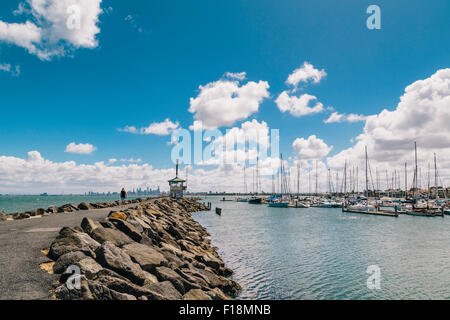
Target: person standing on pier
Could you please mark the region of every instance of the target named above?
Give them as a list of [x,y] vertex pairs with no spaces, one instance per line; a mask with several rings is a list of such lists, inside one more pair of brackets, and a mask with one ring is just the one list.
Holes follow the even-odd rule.
[[121,202],[122,202],[121,204],[123,205],[125,200],[127,197],[127,193],[125,189],[123,187],[120,193]]

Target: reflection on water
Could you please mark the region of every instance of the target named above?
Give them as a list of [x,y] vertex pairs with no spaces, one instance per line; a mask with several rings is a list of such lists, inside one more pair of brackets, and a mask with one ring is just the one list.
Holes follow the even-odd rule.
[[[269,208],[265,205],[253,205],[235,202],[221,202],[219,197],[208,197],[203,200],[222,208],[222,216],[217,216],[214,211],[195,213],[194,218],[209,230],[214,245],[219,247],[219,252],[227,265],[235,271],[233,278],[243,286],[240,299],[450,299],[450,218],[428,218],[402,215],[398,218],[345,213],[339,209],[311,208],[307,209],[285,208]],[[366,271],[369,265],[378,265],[381,269],[381,290],[369,290],[366,285],[369,275]]]

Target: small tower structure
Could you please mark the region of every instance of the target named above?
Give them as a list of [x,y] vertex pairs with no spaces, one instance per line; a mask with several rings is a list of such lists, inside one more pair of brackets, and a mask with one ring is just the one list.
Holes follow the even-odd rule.
[[183,198],[184,191],[187,187],[185,185],[186,180],[184,180],[178,177],[178,175],[179,169],[178,171],[179,164],[178,166],[178,161],[177,159],[176,168],[176,177],[170,180],[168,180],[170,189],[170,197],[175,199],[182,198]]

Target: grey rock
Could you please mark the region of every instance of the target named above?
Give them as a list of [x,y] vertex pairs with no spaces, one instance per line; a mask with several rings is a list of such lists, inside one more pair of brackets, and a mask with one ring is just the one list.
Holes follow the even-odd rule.
[[99,243],[87,235],[89,234],[77,232],[72,232],[67,229],[65,231],[61,230],[60,233],[62,232],[53,242],[50,247],[49,256],[55,260],[56,260],[61,256],[69,252],[80,251],[84,253],[88,256],[95,258],[95,250],[100,247],[100,243]]
[[95,260],[90,257],[85,257],[87,258],[82,259],[74,264],[79,266],[81,270],[81,273],[85,275],[88,279],[92,279],[95,275],[103,269],[101,265],[96,262]]
[[115,229],[100,227],[95,228],[90,234],[91,237],[96,240],[100,243],[104,243],[108,241],[117,246],[122,246],[128,244],[133,243],[133,240],[125,234],[118,230]]
[[207,291],[206,294],[208,294],[211,298],[213,300],[232,300],[232,298],[228,296],[224,293],[218,288],[214,288],[214,289]]
[[106,286],[111,289],[121,293],[131,294],[131,295],[140,297],[141,296],[147,296],[153,293],[145,287],[139,286],[135,284],[124,278],[121,278],[109,275],[102,275],[96,278],[96,281]]
[[74,264],[79,261],[87,257],[83,252],[79,251],[73,251],[60,256],[55,263],[53,267],[53,269],[54,273],[59,274],[64,273],[69,266]]
[[142,285],[149,280],[147,274],[143,272],[139,265],[133,262],[128,254],[124,250],[117,247],[109,241],[107,241],[100,246],[96,252],[97,260],[103,267],[108,268],[127,278],[135,284]]
[[156,267],[163,265],[168,265],[168,261],[160,252],[149,246],[137,243],[133,243],[124,246],[123,248],[128,255],[132,258],[132,260],[139,264],[142,269],[149,272],[153,272]]
[[203,291],[199,289],[192,289],[186,293],[183,297],[183,300],[212,300],[210,296]]
[[100,226],[100,224],[87,217],[84,217],[81,223],[81,227],[85,232],[89,234],[98,227]]
[[177,273],[173,270],[169,268],[163,266],[161,267],[157,267],[155,270],[155,274],[159,281],[163,282],[164,281],[170,281],[179,292],[183,294],[190,290],[191,289],[197,289],[201,288],[197,285],[198,284],[192,283],[183,278]]
[[126,221],[119,219],[114,219],[110,218],[110,222],[112,222],[116,228],[124,233],[132,239],[137,242],[141,242],[142,236],[141,234],[143,230],[142,226],[140,229],[134,226]]
[[58,208],[55,206],[50,206],[47,210],[48,213],[56,213],[58,212]]
[[148,292],[147,297],[152,300],[180,300],[182,299],[182,295],[175,287],[170,281],[164,281],[158,283],[152,284],[145,287]]
[[77,207],[80,210],[88,210],[92,209],[91,205],[85,202],[80,203]]
[[56,288],[54,293],[57,299],[66,300],[93,300],[94,298],[89,287],[89,284],[86,278],[87,277],[81,276],[80,279],[80,288],[78,289],[76,288],[70,289],[64,284]]

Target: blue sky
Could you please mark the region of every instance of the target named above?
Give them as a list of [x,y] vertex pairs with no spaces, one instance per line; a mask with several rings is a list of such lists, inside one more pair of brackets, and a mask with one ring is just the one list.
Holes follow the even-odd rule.
[[[26,158],[29,151],[36,150],[46,159],[56,162],[72,161],[89,164],[114,158],[139,158],[157,168],[171,168],[169,136],[131,134],[116,130],[127,126],[145,127],[168,118],[186,129],[193,123],[193,114],[188,111],[190,100],[199,94],[199,87],[221,79],[226,72],[246,72],[247,81],[268,81],[270,97],[263,100],[258,111],[235,125],[254,119],[267,122],[269,127],[280,129],[280,150],[289,156],[293,155],[292,143],[297,138],[307,138],[314,134],[332,148],[329,157],[353,146],[351,140],[362,132],[364,122],[323,123],[332,114],[329,110],[300,117],[280,112],[275,102],[279,94],[288,88],[285,82],[289,75],[306,61],[327,74],[319,83],[306,85],[298,92],[314,95],[326,107],[332,107],[341,114],[371,115],[380,113],[384,108],[395,109],[406,86],[418,80],[428,78],[437,71],[450,66],[450,2],[445,0],[423,1],[326,1],[270,1],[266,0],[188,1],[127,1],[103,0],[100,5],[106,12],[99,16],[99,33],[95,35],[98,45],[93,48],[78,48],[45,62],[19,46],[0,40],[0,63],[20,66],[20,74],[15,76],[8,72],[0,72],[0,155]],[[0,21],[22,23],[29,19],[29,15],[13,15],[20,1],[2,1],[0,5]],[[381,30],[369,30],[366,26],[366,7],[376,3],[381,9]],[[87,156],[63,152],[70,142],[93,144],[97,150]]]

